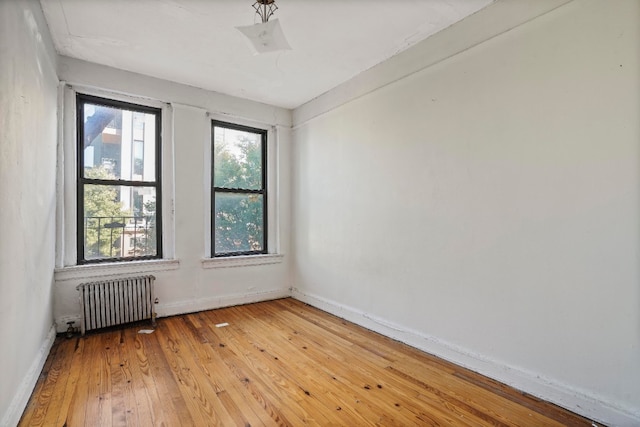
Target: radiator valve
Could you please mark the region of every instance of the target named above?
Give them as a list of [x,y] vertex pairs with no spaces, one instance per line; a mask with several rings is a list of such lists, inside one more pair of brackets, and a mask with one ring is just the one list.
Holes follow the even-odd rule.
[[68,323],[67,321],[68,328],[66,332],[66,337],[68,338],[72,338],[75,331],[76,330],[73,325],[74,325],[74,321],[69,321]]

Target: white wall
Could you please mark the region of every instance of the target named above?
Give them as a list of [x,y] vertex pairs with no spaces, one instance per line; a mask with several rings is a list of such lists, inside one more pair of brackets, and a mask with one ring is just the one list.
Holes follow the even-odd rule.
[[[304,122],[295,123],[293,155],[293,250],[295,254],[294,295],[300,299],[529,391],[593,418],[616,425],[640,424],[640,235],[638,226],[640,215],[640,3],[635,0],[577,0],[416,73],[327,111],[323,103],[304,105]],[[456,41],[455,25],[439,35],[440,39]],[[346,98],[342,92],[332,98]]]
[[57,77],[55,71],[56,56],[38,1],[17,0],[13,1],[0,1],[0,146],[0,411],[0,425],[16,425],[40,372],[54,338],[52,311],[52,292],[55,244],[55,203]]
[[[159,299],[158,314],[164,316],[288,296],[290,269],[290,180],[289,165],[291,112],[287,110],[69,58],[61,57],[59,77],[73,88],[68,90],[67,103],[73,99],[73,90],[84,92],[98,89],[101,96],[135,95],[131,101],[143,103],[160,101],[165,104],[163,147],[163,197],[164,219],[163,228],[166,262],[118,263],[114,265],[95,265],[75,266],[74,246],[75,197],[73,168],[65,168],[66,172],[60,179],[64,181],[60,204],[64,207],[63,220],[58,227],[60,239],[66,242],[60,250],[55,278],[55,303],[54,315],[59,331],[65,329],[67,320],[76,320],[79,316],[78,294],[75,287],[80,283],[107,276],[149,273],[156,276],[156,295]],[[264,265],[229,266],[229,262],[207,259],[210,254],[208,240],[210,225],[210,123],[213,116],[220,119],[269,129],[269,156],[270,228],[269,251],[278,253],[282,257],[268,257]],[[65,160],[73,164],[75,131],[65,126]],[[65,123],[73,123],[73,117],[66,116]],[[65,112],[73,112],[73,108],[66,108]]]

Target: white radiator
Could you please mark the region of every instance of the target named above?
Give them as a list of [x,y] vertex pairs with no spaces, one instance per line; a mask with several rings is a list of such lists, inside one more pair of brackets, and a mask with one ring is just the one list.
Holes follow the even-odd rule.
[[155,328],[154,295],[154,285],[155,277],[151,275],[144,276],[112,279],[80,284],[76,289],[80,292],[81,324],[81,332],[83,336],[86,331],[149,319]]

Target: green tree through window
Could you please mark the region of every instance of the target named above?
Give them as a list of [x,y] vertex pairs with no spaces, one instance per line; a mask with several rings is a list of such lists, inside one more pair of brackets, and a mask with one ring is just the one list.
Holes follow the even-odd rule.
[[[85,258],[90,259],[105,256],[120,256],[120,248],[116,243],[122,235],[123,226],[113,227],[114,223],[118,224],[124,222],[124,217],[131,214],[122,209],[122,204],[119,200],[118,191],[115,186],[93,185],[87,185],[84,190],[85,234]],[[87,178],[107,180],[115,178],[104,166],[89,169],[85,174]]]
[[213,256],[244,255],[266,253],[266,172],[264,162],[266,154],[266,131],[214,121],[213,126],[213,225]]

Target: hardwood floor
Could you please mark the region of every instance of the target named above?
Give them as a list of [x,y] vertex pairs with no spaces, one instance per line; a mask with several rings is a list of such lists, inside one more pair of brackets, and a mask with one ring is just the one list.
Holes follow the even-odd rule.
[[139,334],[140,325],[69,339],[57,339],[19,425],[74,426],[199,426],[218,425],[241,426],[291,426],[310,425],[359,426],[374,425],[397,426],[428,425],[479,426],[591,426],[591,422],[575,414],[462,368],[342,320],[292,299],[267,302],[159,319],[157,329],[152,334]]

